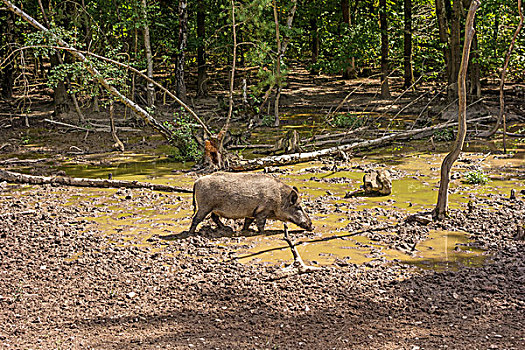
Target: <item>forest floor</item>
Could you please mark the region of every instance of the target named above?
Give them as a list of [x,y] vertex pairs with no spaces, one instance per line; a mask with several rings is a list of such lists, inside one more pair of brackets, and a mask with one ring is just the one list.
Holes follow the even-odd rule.
[[[442,222],[425,224],[405,220],[407,213],[389,209],[378,216],[401,218],[395,226],[373,232],[373,239],[384,244],[408,249],[432,230],[467,231],[471,247],[482,250],[485,258],[481,264],[434,270],[373,256],[364,265],[341,260],[314,273],[279,278],[281,265],[258,263],[241,263],[236,257],[246,238],[203,225],[198,235],[164,238],[154,235],[146,242],[129,240],[118,230],[106,230],[91,219],[98,215],[113,215],[117,221],[131,218],[118,216],[105,202],[107,196],[121,207],[144,206],[156,213],[166,213],[178,206],[191,210],[191,198],[142,190],[92,190],[52,186],[30,186],[0,183],[0,348],[15,349],[428,349],[525,349],[525,241],[513,239],[525,213],[525,198],[518,187],[517,199],[510,200],[507,193],[496,193],[479,199],[473,209],[461,206]],[[2,103],[6,115],[0,115],[0,159],[45,157],[56,162],[31,165],[24,171],[35,174],[54,175],[64,161],[104,165],[90,156],[110,151],[113,141],[109,133],[77,131],[50,125],[42,120],[50,115],[49,95],[34,95],[29,129],[24,126],[24,117],[16,115],[12,106]],[[431,84],[423,88],[425,97],[413,103],[422,92],[410,92],[391,100],[377,99],[378,81],[369,79],[343,81],[324,76],[312,76],[299,69],[289,80],[290,84],[282,99],[283,112],[323,114],[336,107],[347,94],[355,89],[341,111],[360,111],[418,116],[439,89]],[[156,154],[164,141],[145,128],[140,133],[120,133],[128,152]],[[338,214],[351,223],[348,230],[354,232],[374,224],[369,211],[358,209]],[[194,103],[211,116],[222,113],[216,100],[209,98]],[[523,118],[522,105],[518,103],[521,94],[509,98],[512,113]],[[495,108],[496,94],[492,90],[478,114]],[[336,210],[312,200],[306,200],[309,210]],[[91,112],[87,117],[107,122],[107,114],[97,115]],[[437,114],[437,107],[431,107],[421,118]],[[302,232],[294,232],[292,237],[305,239]],[[459,244],[457,250],[470,248]]]

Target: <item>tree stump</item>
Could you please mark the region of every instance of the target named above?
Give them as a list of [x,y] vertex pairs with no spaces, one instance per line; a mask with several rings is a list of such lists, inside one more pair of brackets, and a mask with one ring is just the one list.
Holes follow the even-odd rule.
[[390,195],[392,191],[392,182],[389,171],[385,169],[378,170],[372,170],[364,175],[363,179],[365,195]]

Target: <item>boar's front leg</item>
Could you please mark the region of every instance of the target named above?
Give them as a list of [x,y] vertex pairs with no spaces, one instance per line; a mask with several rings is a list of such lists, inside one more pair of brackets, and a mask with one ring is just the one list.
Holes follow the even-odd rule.
[[256,224],[258,229],[259,233],[264,234],[264,229],[266,221],[266,217],[262,215],[259,215],[255,217]]
[[251,224],[253,223],[254,219],[253,217],[246,217],[244,223],[242,230],[243,231],[248,231]]

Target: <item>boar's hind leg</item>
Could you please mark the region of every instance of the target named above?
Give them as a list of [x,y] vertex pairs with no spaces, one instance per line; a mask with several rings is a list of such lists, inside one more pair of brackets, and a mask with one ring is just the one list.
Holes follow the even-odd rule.
[[206,216],[208,215],[211,210],[206,211],[201,209],[199,209],[194,216],[192,222],[189,232],[191,234],[195,233],[197,227],[199,223],[203,221]]
[[220,229],[224,229],[225,227],[225,225],[221,222],[220,218],[217,214],[213,213],[212,212],[211,217],[212,219],[218,227]]
[[262,216],[256,216],[255,219],[258,230],[262,235],[264,233],[264,229],[266,221],[266,217]]
[[248,231],[251,224],[253,223],[254,219],[255,218],[250,217],[246,217],[244,223],[242,230],[243,231]]

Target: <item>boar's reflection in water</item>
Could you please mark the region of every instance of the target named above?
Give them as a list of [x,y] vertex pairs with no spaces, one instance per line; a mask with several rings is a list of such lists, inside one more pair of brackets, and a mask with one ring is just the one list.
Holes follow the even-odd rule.
[[291,222],[306,230],[313,230],[312,222],[302,207],[297,188],[287,185],[275,178],[263,174],[241,173],[224,173],[220,172],[198,178],[195,183],[193,189],[193,204],[195,212],[189,232],[191,234],[195,233],[198,224],[210,213],[212,220],[221,228],[225,227],[219,218],[238,219],[245,218],[243,229],[247,231],[254,219],[260,233],[264,233],[264,227],[267,219],[274,219],[286,222]]

